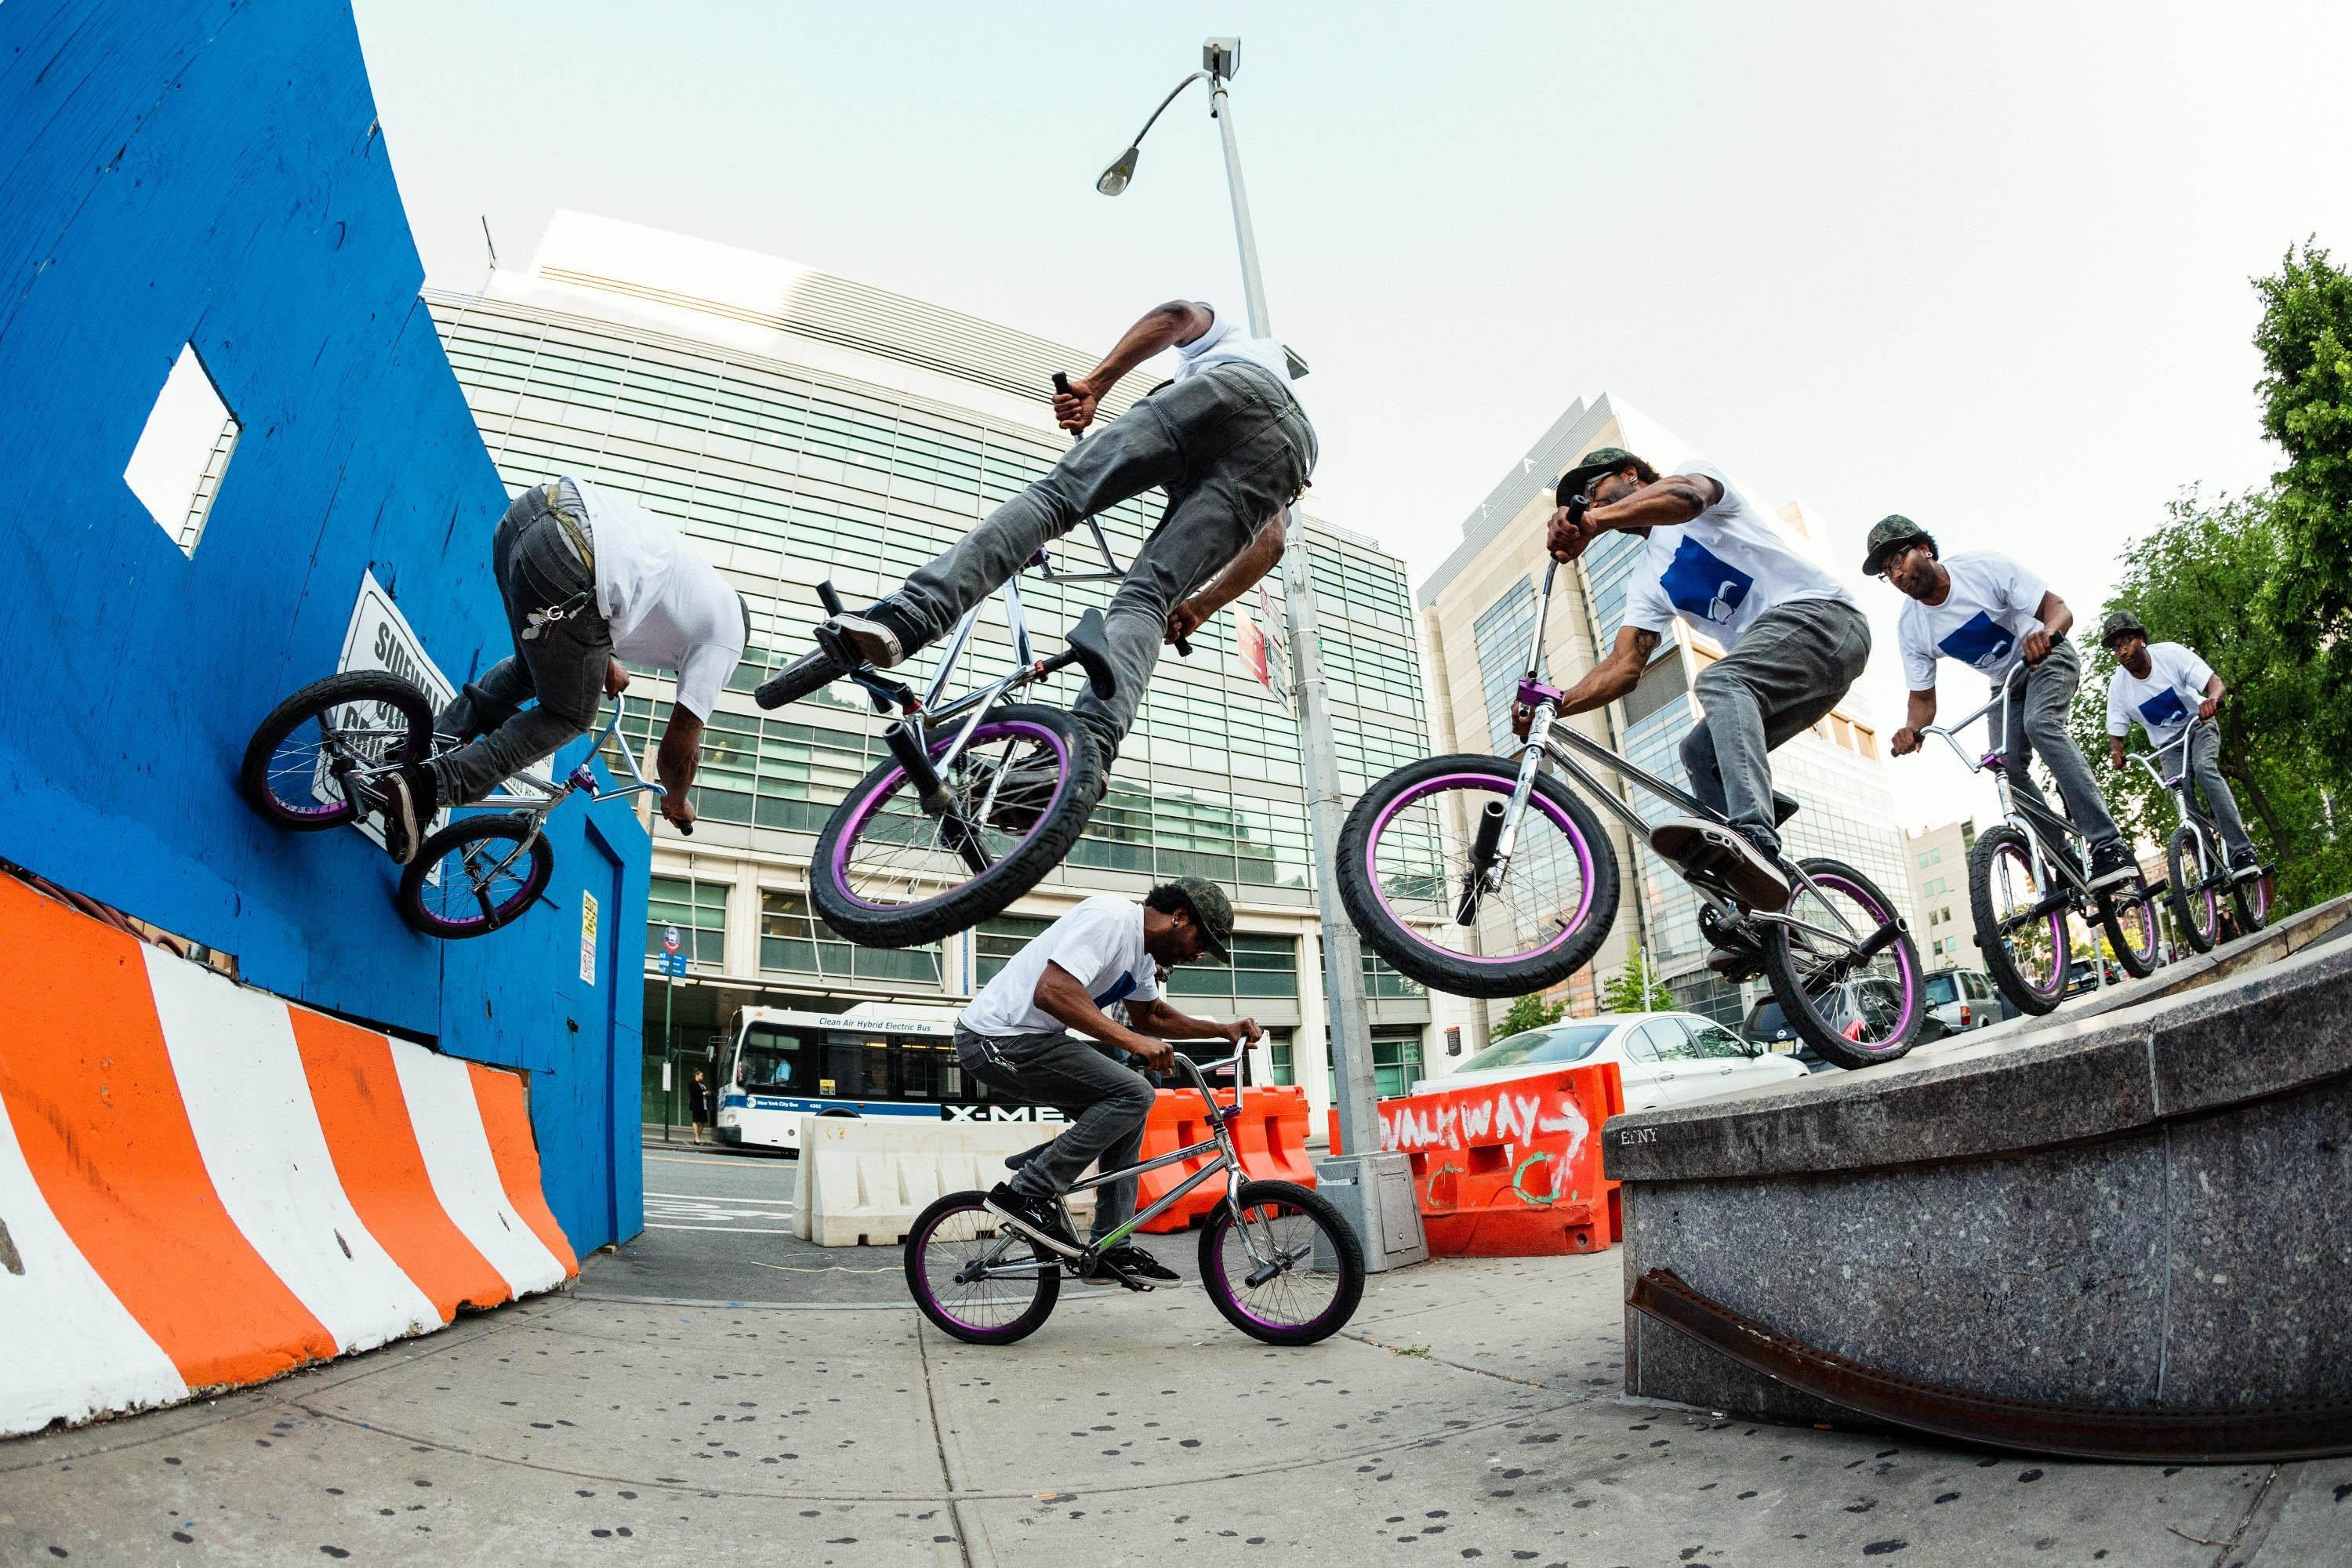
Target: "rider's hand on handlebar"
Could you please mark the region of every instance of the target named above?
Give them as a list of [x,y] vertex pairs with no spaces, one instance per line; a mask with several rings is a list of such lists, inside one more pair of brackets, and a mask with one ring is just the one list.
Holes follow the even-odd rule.
[[1535,710],[1529,705],[1514,702],[1511,710],[1512,728],[1515,737],[1523,741],[1528,738]]
[[1177,605],[1169,617],[1164,641],[1172,646],[1180,640],[1191,637],[1210,616],[1212,612],[1195,599],[1187,599]]
[[604,682],[604,694],[609,698],[618,697],[628,686],[630,678],[625,668],[617,658],[608,658]]
[[1908,727],[1896,730],[1890,738],[1890,750],[1893,755],[1898,757],[1907,755],[1916,752],[1920,746],[1920,737],[1917,730]]
[[2026,636],[2021,646],[2021,652],[2023,662],[2030,667],[2037,667],[2049,656],[2053,644],[2053,639],[2047,629],[2038,628]]
[[1100,392],[1083,377],[1071,377],[1067,382],[1070,391],[1066,394],[1057,392],[1053,401],[1056,422],[1064,428],[1075,431],[1085,430],[1094,418]]
[[1173,1047],[1166,1041],[1139,1037],[1145,1039],[1147,1048],[1139,1049],[1130,1047],[1127,1048],[1147,1070],[1161,1073],[1172,1072],[1175,1057]]
[[1223,1032],[1229,1043],[1237,1047],[1255,1042],[1262,1037],[1263,1032],[1253,1018],[1242,1018],[1225,1026]]
[[662,798],[660,807],[662,816],[683,831],[690,830],[691,826],[698,818],[691,802],[683,791],[672,791]]
[[2200,703],[2198,710],[2198,717],[2203,720],[2211,720],[2217,712],[2220,705],[2219,700],[2211,697],[2207,697]]
[[1548,528],[1547,549],[1555,560],[1563,563],[1573,562],[1582,553],[1591,536],[1580,518],[1572,516],[1570,507],[1562,506],[1555,510]]

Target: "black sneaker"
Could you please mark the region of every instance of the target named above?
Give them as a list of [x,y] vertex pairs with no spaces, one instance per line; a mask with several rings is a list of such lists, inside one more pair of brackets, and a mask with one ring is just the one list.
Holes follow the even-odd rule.
[[755,701],[763,709],[774,709],[805,698],[848,673],[848,668],[821,647],[804,655],[754,689]]
[[838,615],[825,624],[834,636],[864,661],[880,669],[898,665],[921,647],[925,640],[903,608],[886,597],[861,613]]
[[425,834],[437,808],[437,783],[430,769],[419,763],[409,763],[384,778],[380,786],[383,804],[382,825],[386,850],[396,864],[406,866],[415,858]]
[[2249,848],[2231,855],[2229,864],[2234,879],[2242,881],[2258,879],[2263,873],[2258,857],[2252,849]]
[[1178,1281],[1181,1277],[1148,1251],[1131,1243],[1124,1243],[1102,1252],[1096,1260],[1095,1270],[1087,1277],[1091,1279],[1111,1279],[1111,1270],[1129,1278],[1169,1282]]
[[1018,1192],[1003,1183],[992,1188],[983,1203],[987,1211],[1002,1217],[1014,1231],[1066,1257],[1076,1257],[1085,1250],[1064,1220],[1059,1205],[1053,1200],[1037,1198]]
[[1696,817],[1672,817],[1652,828],[1651,844],[1659,853],[1685,870],[1710,873],[1750,909],[1769,912],[1785,909],[1790,897],[1790,882],[1775,863],[1777,848],[1759,830],[1753,834]]
[[2137,864],[2124,843],[2119,838],[2107,840],[2094,847],[2091,855],[2091,872],[2087,884],[2093,889],[2123,884],[2133,879],[2138,873]]

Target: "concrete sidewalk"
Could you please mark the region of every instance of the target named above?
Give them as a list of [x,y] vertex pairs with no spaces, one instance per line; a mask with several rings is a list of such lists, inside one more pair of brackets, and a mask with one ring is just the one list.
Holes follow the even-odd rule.
[[942,1339],[900,1304],[738,1306],[592,1299],[604,1258],[591,1261],[581,1292],[468,1319],[452,1330],[209,1404],[0,1445],[0,1563],[314,1562],[936,1564],[1451,1561],[1594,1564],[1896,1563],[2322,1565],[2352,1562],[2352,1460],[2270,1468],[2165,1468],[2062,1464],[1871,1436],[1762,1426],[1621,1403],[1620,1258],[1613,1253],[1580,1258],[1441,1262],[1375,1279],[1348,1333],[1310,1350],[1273,1350],[1232,1331],[1191,1286],[1146,1296],[1073,1289],[1043,1331],[1016,1347],[982,1350]]

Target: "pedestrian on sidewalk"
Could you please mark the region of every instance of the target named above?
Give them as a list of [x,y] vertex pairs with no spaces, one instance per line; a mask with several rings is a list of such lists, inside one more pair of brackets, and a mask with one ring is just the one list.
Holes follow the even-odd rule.
[[709,1121],[710,1111],[709,1093],[702,1070],[694,1071],[688,1093],[690,1120],[692,1123],[694,1143],[700,1144],[703,1140],[703,1132]]

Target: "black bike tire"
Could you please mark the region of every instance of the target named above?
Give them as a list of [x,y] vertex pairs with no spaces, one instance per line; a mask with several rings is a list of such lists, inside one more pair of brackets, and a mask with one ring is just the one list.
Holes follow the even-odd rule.
[[[1030,1307],[1009,1323],[995,1329],[981,1329],[954,1320],[934,1300],[919,1266],[920,1244],[948,1215],[967,1210],[983,1211],[986,1194],[977,1190],[949,1194],[934,1201],[919,1215],[902,1246],[902,1267],[910,1295],[924,1317],[943,1332],[965,1342],[992,1345],[1011,1344],[1030,1335],[1046,1321],[1058,1300],[1061,1270],[1052,1251],[1033,1241],[1029,1243],[1034,1260],[1056,1262],[1057,1267],[1041,1269],[1035,1277],[1039,1289]],[[1002,1229],[1004,1222],[990,1215],[991,1225]]]
[[2101,889],[2097,897],[2098,917],[2119,963],[2132,978],[2146,978],[2158,967],[2157,950],[2160,939],[2154,918],[2154,900],[2147,896],[2144,876],[2135,869],[2132,886],[2137,886],[2150,945],[2146,955],[2137,954],[2126,942],[2116,896],[2117,889],[2112,887]]
[[1244,1210],[1260,1203],[1279,1203],[1306,1212],[1325,1235],[1339,1262],[1339,1285],[1330,1307],[1310,1323],[1284,1328],[1250,1317],[1234,1298],[1223,1268],[1223,1237],[1234,1224],[1234,1210],[1227,1205],[1217,1205],[1201,1230],[1198,1259],[1203,1288],[1223,1317],[1243,1332],[1269,1344],[1294,1346],[1315,1343],[1343,1329],[1360,1303],[1366,1274],[1361,1243],[1337,1207],[1317,1192],[1295,1183],[1258,1180],[1243,1184],[1237,1197]]
[[2251,935],[2263,929],[2268,923],[2269,907],[2256,910],[2250,895],[2251,890],[2256,884],[2254,879],[2236,878],[2233,874],[2231,889],[2231,900],[2237,918],[2238,934],[2242,937]]
[[292,832],[319,831],[349,824],[356,815],[348,805],[335,811],[297,818],[278,812],[268,784],[268,764],[278,745],[323,710],[362,701],[379,701],[396,707],[411,726],[400,760],[406,763],[420,760],[428,752],[435,714],[428,697],[411,682],[385,671],[347,671],[310,683],[286,698],[256,727],[240,763],[238,785],[248,805],[272,825]]
[[942,940],[1003,912],[1062,863],[1085,829],[1104,790],[1101,771],[1090,739],[1065,710],[1033,704],[1001,704],[988,712],[982,723],[1021,721],[1054,729],[1071,761],[1068,784],[1047,816],[1012,853],[953,891],[906,910],[878,910],[852,898],[833,872],[837,847],[858,804],[898,767],[895,760],[886,760],[868,773],[835,808],[818,839],[809,871],[813,904],[828,927],[847,940],[867,946],[903,947]]
[[[2189,944],[2199,952],[2210,952],[2219,941],[2221,921],[2216,900],[2210,928],[2200,931],[2189,888],[2191,880],[2184,856],[2201,843],[2195,830],[2184,823],[2172,833],[2167,847],[2168,893],[2178,923]],[[2200,883],[2211,875],[2210,868],[2200,866],[2200,873],[2192,879]]]
[[423,899],[427,871],[443,856],[464,842],[495,837],[519,841],[531,829],[528,819],[518,814],[482,814],[457,819],[424,839],[415,858],[404,869],[395,900],[404,922],[421,934],[446,941],[464,940],[487,935],[511,924],[534,905],[551,883],[554,866],[554,850],[542,831],[532,840],[530,851],[532,869],[521,893],[509,900],[493,919],[459,925],[439,920],[425,908]]
[[[1999,941],[1987,941],[1998,922],[1991,907],[1990,876],[1993,858],[2002,846],[2014,847],[2031,859],[2031,848],[2016,827],[2004,824],[1979,834],[1970,857],[1969,872],[1972,919],[1980,959],[2003,995],[2022,1013],[2039,1016],[2052,1012],[2064,997],[2063,983],[2058,995],[2046,997],[2029,985]],[[2053,954],[2063,976],[2071,956]]]
[[[1766,977],[1785,1018],[1800,1037],[1821,1056],[1843,1068],[1853,1069],[1899,1059],[1913,1047],[1928,1007],[1923,984],[1902,1033],[1892,1044],[1862,1049],[1817,1020],[1797,975],[1786,926],[1767,925],[1764,943]],[[1848,864],[1827,858],[1810,858],[1798,863],[1810,875],[1833,877],[1862,888],[1886,913],[1900,918],[1900,909],[1874,882]],[[1895,939],[1900,964],[1906,957],[1912,973],[1924,979],[1924,968],[1907,931]]]
[[1432,778],[1467,772],[1487,774],[1507,790],[1517,775],[1517,763],[1488,754],[1463,753],[1427,758],[1396,770],[1377,781],[1351,809],[1340,834],[1334,873],[1349,919],[1367,945],[1405,976],[1449,994],[1483,999],[1510,998],[1546,989],[1582,969],[1605,941],[1617,913],[1622,887],[1614,849],[1594,814],[1562,780],[1540,772],[1535,779],[1535,792],[1565,811],[1592,853],[1591,904],[1583,928],[1557,950],[1521,961],[1477,964],[1449,958],[1414,939],[1391,914],[1362,870],[1370,829],[1395,797]]

